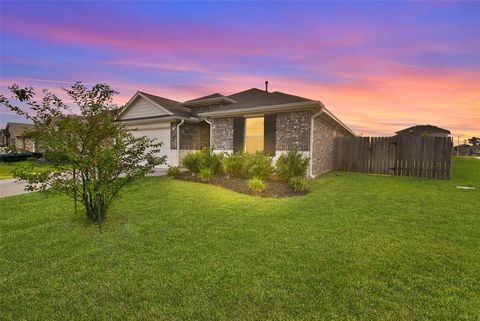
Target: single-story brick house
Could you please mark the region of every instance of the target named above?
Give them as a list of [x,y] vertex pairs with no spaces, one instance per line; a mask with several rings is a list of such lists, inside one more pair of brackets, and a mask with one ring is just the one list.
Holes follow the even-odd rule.
[[321,102],[280,92],[272,92],[253,88],[227,96],[217,93],[183,102],[179,102],[143,92],[137,92],[130,100],[118,118],[119,122],[129,128],[136,128],[135,134],[158,139],[164,143],[161,149],[162,154],[167,156],[167,166],[177,166],[185,154],[210,146],[215,152],[230,153],[240,151],[254,152],[262,151],[276,158],[283,153],[294,147],[311,158],[309,173],[312,177],[333,170],[333,148],[334,138],[338,136],[356,136],[353,132],[327,109]]
[[0,147],[2,147],[6,146],[7,137],[6,139],[6,137],[7,133],[6,133],[5,129],[0,129]]
[[16,149],[20,151],[32,152],[36,152],[36,145],[34,140],[29,138],[24,138],[24,132],[33,128],[33,124],[8,122],[6,126],[2,131],[0,135],[0,145],[7,146],[15,146]]

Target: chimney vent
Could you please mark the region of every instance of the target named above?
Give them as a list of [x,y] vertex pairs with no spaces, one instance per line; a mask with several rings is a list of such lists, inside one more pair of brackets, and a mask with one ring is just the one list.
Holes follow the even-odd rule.
[[265,81],[265,91],[268,92],[268,81]]

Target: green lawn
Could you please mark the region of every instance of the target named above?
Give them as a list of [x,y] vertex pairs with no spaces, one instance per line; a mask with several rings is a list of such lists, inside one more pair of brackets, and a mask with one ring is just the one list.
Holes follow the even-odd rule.
[[[314,180],[312,193],[306,196],[283,199],[262,199],[239,194],[209,185],[158,178],[143,179],[133,186],[115,203],[101,232],[86,223],[82,214],[74,215],[72,202],[65,198],[32,194],[0,199],[0,319],[15,320],[480,320],[480,160],[472,158],[456,158],[454,165],[454,177],[451,181],[375,176],[353,173],[334,172]],[[477,190],[457,190],[456,185],[476,186]]]
[[46,168],[51,165],[45,164],[40,164],[35,162],[27,161],[22,161],[18,162],[0,162],[0,179],[4,179],[13,178],[12,171],[18,167],[29,166],[33,165],[33,170],[37,169],[41,170]]
[[12,171],[18,166],[22,166],[20,165],[25,164],[28,162],[0,162],[0,179],[12,178]]

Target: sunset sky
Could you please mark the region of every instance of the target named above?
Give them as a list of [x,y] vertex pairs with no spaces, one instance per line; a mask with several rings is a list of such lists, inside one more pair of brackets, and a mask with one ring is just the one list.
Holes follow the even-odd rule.
[[[138,90],[181,101],[217,92],[228,94],[254,87],[264,89],[264,80],[269,80],[271,91],[281,91],[322,101],[331,111],[359,135],[392,135],[395,131],[417,124],[432,124],[451,130],[453,135],[480,136],[480,2],[421,2],[415,3],[361,2],[319,2],[289,3],[262,2],[171,3],[155,2],[2,2],[0,8],[1,93],[6,94],[8,85],[14,83],[59,91],[60,87],[81,80],[88,84],[106,82],[119,91],[118,103],[124,103]],[[18,117],[3,109],[0,113],[2,126],[8,121],[20,121]]]

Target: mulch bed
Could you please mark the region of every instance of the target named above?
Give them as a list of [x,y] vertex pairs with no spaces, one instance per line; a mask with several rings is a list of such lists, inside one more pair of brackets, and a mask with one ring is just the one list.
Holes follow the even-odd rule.
[[235,177],[226,178],[228,176],[220,175],[214,175],[208,182],[200,180],[189,172],[183,172],[176,178],[180,180],[196,182],[210,184],[222,187],[236,192],[263,197],[283,198],[287,197],[303,195],[307,194],[308,192],[295,192],[290,185],[283,181],[275,178],[265,180],[267,186],[266,190],[258,194],[256,194],[249,190],[247,184],[247,179]]

